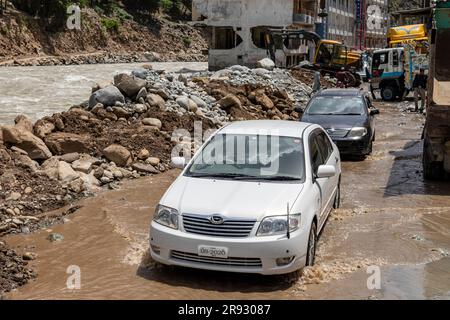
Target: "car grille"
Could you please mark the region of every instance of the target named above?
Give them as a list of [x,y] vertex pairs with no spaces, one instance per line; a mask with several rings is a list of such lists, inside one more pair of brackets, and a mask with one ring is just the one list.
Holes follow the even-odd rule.
[[189,262],[199,263],[211,265],[237,267],[258,268],[262,268],[262,263],[261,259],[257,258],[224,258],[226,259],[221,258],[207,257],[200,256],[196,254],[183,252],[179,251],[171,251],[171,258],[177,260]]
[[326,129],[326,130],[330,136],[330,137],[335,138],[343,138],[347,136],[350,130],[348,129]]
[[183,214],[183,225],[186,232],[191,233],[219,237],[227,237],[244,238],[249,236],[257,220],[251,220],[237,219],[231,218],[229,219],[225,218],[224,223],[219,225],[213,224],[209,221],[209,216],[203,216],[187,214]]

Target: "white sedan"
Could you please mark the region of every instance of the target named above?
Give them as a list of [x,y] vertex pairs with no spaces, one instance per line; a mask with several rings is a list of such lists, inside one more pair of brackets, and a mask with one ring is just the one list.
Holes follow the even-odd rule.
[[341,161],[338,149],[324,130],[318,125],[296,122],[266,120],[237,122],[220,129],[208,140],[186,166],[184,158],[174,158],[172,162],[184,170],[164,195],[156,209],[150,232],[150,248],[153,259],[163,264],[211,270],[248,273],[271,274],[289,274],[314,264],[317,240],[331,210],[339,206],[340,194]]

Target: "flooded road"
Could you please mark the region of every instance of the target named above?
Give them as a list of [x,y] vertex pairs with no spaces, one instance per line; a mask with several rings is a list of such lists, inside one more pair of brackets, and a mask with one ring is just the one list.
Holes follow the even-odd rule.
[[[45,116],[64,111],[76,104],[82,103],[82,98],[87,100],[95,83],[109,83],[115,74],[129,72],[136,68],[142,67],[143,63],[134,63],[132,64],[107,64],[63,66],[5,67],[0,68],[0,124],[11,124],[16,116],[20,114],[25,114],[35,121]],[[171,63],[151,63],[155,70],[164,70],[168,72],[178,72],[182,69],[186,70],[203,71],[207,69],[207,63],[198,63],[175,62]]]
[[[126,182],[120,190],[104,192],[96,197],[80,202],[82,208],[64,224],[29,235],[10,236],[5,239],[8,244],[19,251],[34,251],[39,257],[31,263],[39,275],[36,280],[8,295],[8,299],[342,299],[450,299],[450,184],[424,182],[422,177],[421,158],[422,147],[420,139],[424,120],[423,116],[401,112],[399,106],[377,103],[382,113],[377,119],[377,136],[373,155],[364,161],[345,161],[343,165],[343,208],[332,213],[320,239],[316,266],[305,271],[304,277],[294,284],[281,283],[279,278],[210,272],[178,268],[157,268],[146,253],[148,249],[148,228],[157,202],[179,172],[173,171],[153,177]],[[81,271],[81,290],[69,290],[65,284],[70,276],[67,271],[70,266],[78,266]],[[368,287],[369,276],[379,271],[382,286]],[[50,231],[64,235],[64,241],[52,243],[46,239]]]

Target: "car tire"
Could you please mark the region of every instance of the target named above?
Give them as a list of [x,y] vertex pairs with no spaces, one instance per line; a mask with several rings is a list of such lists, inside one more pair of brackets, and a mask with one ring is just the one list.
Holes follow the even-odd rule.
[[340,180],[337,189],[336,194],[333,205],[333,209],[338,209],[340,208],[341,198],[341,185]]
[[317,226],[316,222],[313,222],[311,226],[308,242],[307,251],[306,262],[306,266],[309,267],[313,266],[315,262],[316,249],[317,245]]
[[365,155],[367,156],[371,155],[373,151],[373,141],[370,141],[368,148],[368,153]]
[[445,173],[443,162],[439,162],[433,161],[430,159],[428,155],[430,151],[429,150],[430,146],[428,141],[426,138],[424,144],[423,159],[422,157],[423,171],[424,179],[430,181],[442,181],[446,179],[446,171]]
[[395,100],[396,96],[397,96],[395,88],[391,86],[386,86],[381,89],[381,96],[384,101],[391,101]]

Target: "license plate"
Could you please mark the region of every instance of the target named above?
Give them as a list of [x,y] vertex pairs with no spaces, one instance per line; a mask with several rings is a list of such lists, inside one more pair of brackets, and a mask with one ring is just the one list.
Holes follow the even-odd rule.
[[219,247],[203,246],[199,246],[198,249],[198,255],[201,256],[207,257],[220,258],[224,259],[228,258],[228,248],[224,247]]

